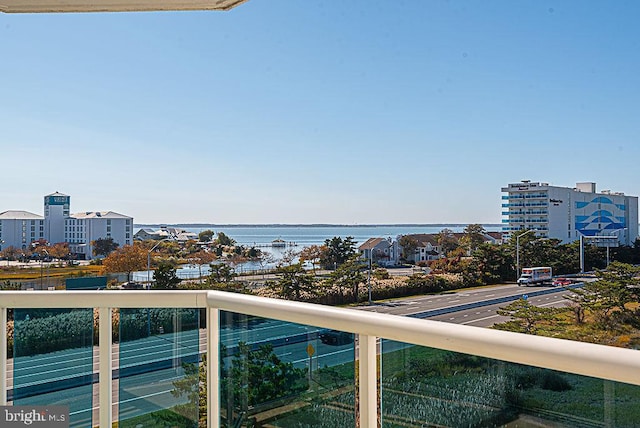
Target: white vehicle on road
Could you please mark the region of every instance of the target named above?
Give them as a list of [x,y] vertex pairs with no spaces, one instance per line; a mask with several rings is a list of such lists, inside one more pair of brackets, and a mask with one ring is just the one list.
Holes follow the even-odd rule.
[[521,275],[517,282],[519,286],[526,286],[531,285],[542,284],[552,281],[552,267],[532,267],[530,268],[523,268]]

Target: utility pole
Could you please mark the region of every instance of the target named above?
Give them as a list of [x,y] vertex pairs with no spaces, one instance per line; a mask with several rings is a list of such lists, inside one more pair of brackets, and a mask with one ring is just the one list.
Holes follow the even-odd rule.
[[529,233],[534,232],[534,230],[532,229],[528,229],[527,231],[516,236],[516,283],[520,276],[520,255],[519,251],[520,247],[519,241],[521,237]]

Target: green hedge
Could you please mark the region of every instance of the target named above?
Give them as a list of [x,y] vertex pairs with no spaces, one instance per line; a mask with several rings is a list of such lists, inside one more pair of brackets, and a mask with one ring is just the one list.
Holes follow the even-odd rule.
[[13,353],[14,357],[28,356],[73,348],[93,346],[93,311],[89,309],[78,309],[76,310],[52,310],[48,313],[43,310],[28,312],[24,310],[15,310],[15,317],[13,347]]

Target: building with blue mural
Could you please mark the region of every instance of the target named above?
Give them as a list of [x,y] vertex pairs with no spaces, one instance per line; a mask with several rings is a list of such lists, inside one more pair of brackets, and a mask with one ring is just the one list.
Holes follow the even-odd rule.
[[616,237],[621,245],[632,245],[638,236],[638,197],[625,195],[620,192],[614,192],[607,190],[596,192],[596,184],[591,182],[579,183],[573,188],[554,186],[545,183],[526,181],[517,182],[500,189],[506,194],[502,196],[503,231],[506,239],[516,230],[534,229],[538,237],[554,238],[569,242],[585,237],[612,236]]

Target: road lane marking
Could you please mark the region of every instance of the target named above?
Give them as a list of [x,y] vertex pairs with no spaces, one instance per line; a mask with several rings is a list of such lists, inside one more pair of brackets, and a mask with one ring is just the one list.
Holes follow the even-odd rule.
[[492,315],[492,316],[481,318],[474,320],[473,320],[466,321],[460,324],[465,325],[481,321],[497,317],[499,317],[499,315]]
[[548,306],[553,305],[559,303],[564,303],[567,301],[565,300],[558,300],[560,301],[556,301],[543,304],[539,305],[539,306],[543,307],[541,306]]

